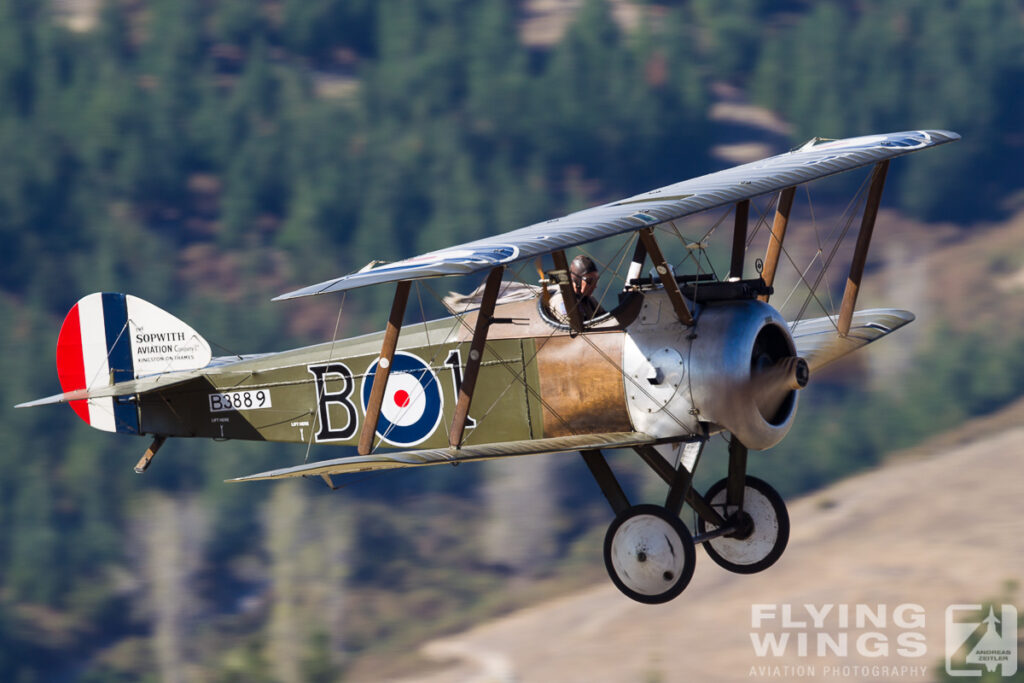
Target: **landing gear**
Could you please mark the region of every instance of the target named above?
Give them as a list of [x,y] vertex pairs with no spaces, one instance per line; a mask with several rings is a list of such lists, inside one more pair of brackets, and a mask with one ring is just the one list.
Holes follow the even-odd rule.
[[[611,580],[624,595],[640,603],[657,604],[672,600],[685,589],[693,576],[695,564],[695,544],[702,543],[710,557],[719,565],[733,573],[748,574],[764,570],[776,562],[785,550],[789,535],[789,521],[784,501],[774,489],[762,480],[746,475],[747,448],[734,438],[730,442],[728,476],[715,483],[703,497],[692,489],[692,476],[707,440],[706,435],[684,442],[676,450],[678,463],[673,466],[658,447],[635,446],[636,453],[670,486],[664,505],[630,503],[600,451],[590,450],[581,454],[616,515],[605,536],[604,561]],[[693,536],[678,516],[686,503],[696,512],[698,534]]]
[[693,575],[696,556],[692,536],[677,515],[671,515],[662,507],[654,505],[639,505],[628,508],[618,515],[609,528],[604,541],[604,558],[607,570],[614,584],[628,597],[641,603],[658,604],[671,600],[685,589]]
[[[774,564],[782,555],[788,542],[790,528],[788,514],[783,499],[769,484],[755,477],[746,476],[741,505],[727,505],[727,491],[728,479],[722,479],[711,486],[705,496],[706,502],[736,528],[734,532],[707,539],[704,544],[706,552],[718,564],[729,571],[741,574],[750,574],[760,572]],[[717,526],[700,517],[696,523],[701,536],[717,530]]]

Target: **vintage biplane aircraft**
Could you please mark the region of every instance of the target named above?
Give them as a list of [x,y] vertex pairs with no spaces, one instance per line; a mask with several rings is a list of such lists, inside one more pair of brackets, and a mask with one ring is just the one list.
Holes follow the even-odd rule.
[[[395,283],[393,304],[385,332],[278,353],[212,358],[209,345],[194,329],[159,308],[130,295],[97,292],[81,299],[65,318],[57,343],[57,369],[63,393],[22,406],[67,402],[88,423],[101,430],[154,437],[135,470],[142,472],[167,437],[199,437],[356,446],[359,454],[240,477],[233,482],[315,475],[332,484],[331,475],[579,450],[616,515],[605,538],[604,559],[612,581],[627,596],[643,603],[664,603],[684,590],[694,571],[696,542],[724,569],[742,574],[762,571],[779,559],[788,541],[789,523],[783,499],[767,483],[746,474],[748,449],[767,450],[786,436],[796,412],[798,392],[820,367],[909,323],[913,315],[896,309],[854,310],[890,158],[957,140],[955,132],[923,130],[837,140],[815,139],[792,151],[495,236],[387,264],[372,264],[357,272],[282,295],[282,300]],[[788,323],[770,302],[796,188],[810,180],[871,165],[861,222],[839,314]],[[661,242],[677,231],[675,220],[717,207],[734,215],[729,273],[721,278],[710,272],[680,273],[665,257]],[[570,280],[565,250],[613,236],[625,238],[622,265],[633,248],[617,306],[585,319]],[[422,279],[487,272],[478,294],[451,307],[453,316],[402,327],[411,286]],[[631,504],[603,456],[604,449],[632,449],[669,485],[664,505]],[[771,202],[761,220],[773,213],[767,251],[754,279],[743,279],[751,200],[761,196]],[[701,496],[690,483],[710,435],[729,433],[727,475]],[[523,284],[512,290],[504,274],[549,254],[555,267],[541,272],[540,286]],[[696,514],[696,536],[679,519],[684,503]],[[551,308],[554,296],[563,298],[562,315]]]

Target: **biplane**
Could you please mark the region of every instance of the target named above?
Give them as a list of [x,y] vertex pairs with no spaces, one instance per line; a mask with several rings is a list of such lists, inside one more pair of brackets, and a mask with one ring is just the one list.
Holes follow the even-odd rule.
[[[142,472],[169,436],[257,440],[356,447],[356,453],[231,479],[249,481],[314,476],[327,481],[346,473],[578,451],[615,513],[604,542],[604,561],[613,583],[628,597],[644,603],[663,603],[681,594],[693,575],[696,543],[722,568],[741,574],[763,571],[777,561],[787,545],[790,524],[782,497],[767,483],[747,474],[748,451],[772,448],[786,436],[796,414],[798,393],[821,367],[912,322],[913,314],[897,309],[854,310],[890,159],[956,140],[957,133],[922,130],[836,140],[814,139],[792,151],[490,237],[391,263],[374,263],[354,273],[284,294],[275,300],[337,293],[374,285],[394,285],[393,302],[385,331],[284,352],[214,358],[203,336],[176,317],[130,294],[97,293],[82,297],[65,318],[57,341],[57,368],[63,393],[18,407],[67,402],[86,423],[105,431],[153,437],[135,471]],[[788,322],[771,303],[796,187],[823,177],[870,165],[856,210],[864,209],[838,314]],[[688,272],[666,258],[663,246],[679,219],[717,208],[733,216],[728,273]],[[621,262],[632,256],[615,306],[582,314],[565,250],[615,236],[626,241]],[[404,315],[411,287],[426,279],[470,275],[484,279],[474,296],[457,298],[449,316],[407,326]],[[607,449],[632,449],[668,486],[663,505],[631,503],[605,458]],[[710,436],[729,437],[727,474],[702,495],[693,489],[693,475]],[[771,201],[761,219],[771,232],[755,278],[744,278],[751,200]],[[541,261],[540,284],[520,283],[505,276]],[[679,517],[685,504],[693,508],[695,533]],[[562,297],[561,313],[551,308],[554,296]]]

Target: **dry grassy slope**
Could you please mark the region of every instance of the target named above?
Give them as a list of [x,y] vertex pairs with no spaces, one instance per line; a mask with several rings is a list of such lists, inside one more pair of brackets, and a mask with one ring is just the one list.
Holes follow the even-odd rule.
[[[408,680],[427,681],[723,681],[761,679],[751,667],[771,665],[808,665],[816,667],[817,677],[832,680],[864,680],[864,676],[825,676],[825,666],[848,665],[924,666],[927,670],[898,680],[933,680],[944,656],[944,609],[951,603],[974,603],[1001,596],[1007,581],[1024,579],[1024,525],[1020,492],[1024,483],[1024,401],[966,430],[975,440],[944,448],[940,440],[875,470],[789,503],[793,529],[788,551],[776,566],[757,576],[727,574],[700,551],[694,580],[683,595],[668,605],[652,607],[629,602],[609,583],[524,610],[457,635],[427,643],[421,650],[426,659],[449,664],[440,671]],[[750,640],[752,603],[813,605],[866,603],[872,607],[916,603],[925,608],[926,655],[912,659],[893,654],[872,659],[857,654],[853,645],[848,657],[757,657]],[[895,644],[896,629],[882,629]],[[835,620],[825,632],[836,634]],[[853,629],[850,642],[864,631]],[[1003,425],[1003,432],[985,431]]]

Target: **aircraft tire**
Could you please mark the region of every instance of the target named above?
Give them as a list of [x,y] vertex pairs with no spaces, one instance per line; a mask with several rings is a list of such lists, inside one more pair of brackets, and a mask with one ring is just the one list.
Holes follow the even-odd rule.
[[[761,479],[747,476],[745,480],[744,501],[744,513],[749,516],[752,526],[743,537],[721,536],[704,542],[705,551],[717,564],[731,572],[742,574],[753,574],[764,570],[771,566],[781,557],[788,543],[790,528],[788,513],[784,501],[775,489]],[[725,502],[726,496],[727,479],[722,479],[711,486],[705,495],[707,502],[728,518]],[[698,519],[698,533],[702,534],[715,528],[703,519]]]
[[696,555],[692,536],[678,516],[670,515],[663,507],[646,504],[631,507],[620,513],[609,527],[605,537],[604,556],[606,568],[612,581],[623,594],[636,601],[648,604],[660,604],[675,598],[685,589],[693,575]]

